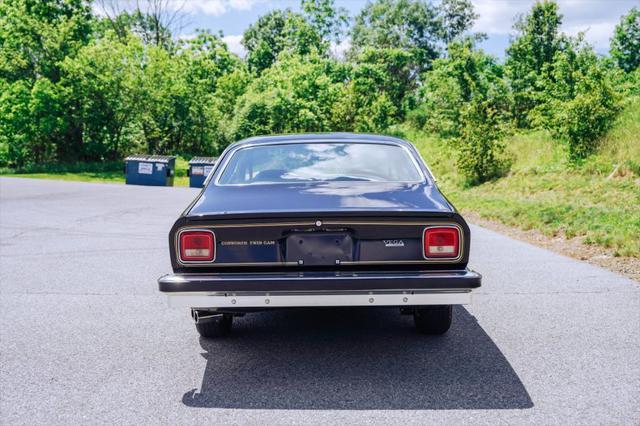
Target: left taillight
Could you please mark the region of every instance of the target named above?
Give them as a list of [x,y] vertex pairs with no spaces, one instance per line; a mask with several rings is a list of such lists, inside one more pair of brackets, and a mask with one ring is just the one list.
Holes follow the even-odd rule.
[[436,227],[425,228],[423,238],[424,256],[425,258],[454,259],[460,255],[460,237],[459,228],[451,226],[443,227],[436,226]]
[[180,233],[179,242],[179,250],[181,261],[186,262],[210,262],[214,260],[215,256],[215,236],[213,232],[204,230],[194,230],[192,231],[184,231]]

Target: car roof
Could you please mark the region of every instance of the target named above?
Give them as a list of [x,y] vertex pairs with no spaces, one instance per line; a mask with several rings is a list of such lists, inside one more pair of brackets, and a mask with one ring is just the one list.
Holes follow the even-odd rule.
[[276,142],[313,142],[328,141],[356,143],[374,143],[378,142],[385,143],[389,143],[411,147],[410,143],[402,139],[396,137],[374,134],[358,133],[336,132],[329,132],[327,133],[308,133],[286,134],[263,136],[257,136],[245,139],[231,144],[229,148],[245,145],[267,144]]

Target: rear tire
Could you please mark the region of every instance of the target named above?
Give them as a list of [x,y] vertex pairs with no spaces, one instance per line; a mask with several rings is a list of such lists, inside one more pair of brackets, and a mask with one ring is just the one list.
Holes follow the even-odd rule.
[[414,320],[417,331],[422,334],[435,335],[442,335],[448,331],[452,322],[452,305],[438,305],[434,306],[427,306],[414,309]]
[[201,337],[206,338],[217,338],[226,336],[230,334],[232,328],[233,316],[230,314],[223,314],[210,318],[205,318],[196,323],[196,328]]

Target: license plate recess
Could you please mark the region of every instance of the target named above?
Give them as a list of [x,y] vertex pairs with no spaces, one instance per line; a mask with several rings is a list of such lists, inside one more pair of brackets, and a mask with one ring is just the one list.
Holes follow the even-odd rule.
[[288,236],[286,240],[286,260],[289,262],[295,262],[302,265],[334,265],[344,261],[353,261],[353,239],[350,234],[342,232],[310,232],[308,233],[295,233]]

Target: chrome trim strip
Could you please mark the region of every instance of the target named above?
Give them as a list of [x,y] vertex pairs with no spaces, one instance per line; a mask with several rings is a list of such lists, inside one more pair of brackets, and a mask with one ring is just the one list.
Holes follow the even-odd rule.
[[[429,263],[429,261],[433,259],[425,259],[423,260],[395,260],[387,261],[383,260],[377,261],[341,261],[340,264],[343,265],[367,265],[390,264],[422,264]],[[450,259],[445,258],[441,258],[443,263],[449,263]]]
[[312,291],[287,291],[265,292],[242,291],[236,292],[211,292],[207,291],[193,292],[172,292],[164,294],[170,295],[187,296],[191,295],[206,296],[225,296],[229,297],[238,296],[250,296],[263,295],[267,296],[298,295],[305,295],[309,296],[316,295],[354,295],[361,294],[365,295],[388,294],[436,294],[451,293],[455,294],[462,293],[470,293],[473,289],[453,289],[443,288],[441,289],[427,289],[379,290],[359,290],[337,291],[314,290]]
[[[233,224],[207,225],[213,228],[234,228],[257,227],[265,227],[288,226],[315,226],[315,220],[310,222],[292,222],[270,223],[269,222],[261,223]],[[187,229],[191,227],[185,227],[180,229]]]
[[[289,277],[301,277],[307,279],[326,279],[326,276],[318,276],[316,272],[311,272],[291,270],[283,273],[275,272],[251,272],[247,274],[262,279],[268,279],[273,278],[278,280]],[[203,273],[201,272],[186,272],[177,274],[167,274],[159,279],[180,283],[187,282],[187,278],[191,278],[206,279],[211,276],[221,276],[220,272]],[[331,278],[360,278],[365,274],[369,276],[388,278],[388,271],[331,271],[329,273]],[[421,274],[427,274],[431,277],[436,278],[465,275],[471,273],[476,275],[475,271],[468,269],[457,269],[453,270],[445,269],[432,269],[425,271],[416,271]],[[232,280],[237,276],[244,280],[244,274],[230,273],[225,274],[225,279]],[[415,271],[401,271],[401,273],[413,274]],[[425,291],[419,289],[415,291]]]
[[[362,221],[323,221],[323,224],[332,225],[369,225],[382,226],[389,225],[400,226],[404,225],[409,226],[426,226],[437,225],[441,223],[441,222],[435,222],[415,221],[411,222],[407,221],[380,221],[376,222]],[[442,222],[443,226],[452,225],[456,225],[455,223],[449,222]]]
[[[337,226],[360,225],[385,226],[426,226],[422,231],[422,240],[424,237],[424,230],[430,227],[454,227],[458,229],[459,233],[459,255],[455,258],[425,258],[423,260],[389,261],[340,261],[341,265],[354,265],[417,264],[444,263],[458,263],[464,254],[464,234],[462,228],[459,224],[452,222],[436,222],[414,221],[415,222],[386,221],[371,222],[365,221],[322,221],[323,225]],[[215,228],[222,228],[265,227],[290,226],[306,226],[315,227],[315,221],[310,222],[252,223],[242,224],[228,224],[201,226],[189,226],[181,228],[176,233],[175,244],[176,257],[178,264],[182,265],[195,267],[200,266],[297,266],[297,262],[264,262],[242,263],[214,263],[215,259],[211,262],[185,263],[181,261],[179,247],[179,234],[186,230],[205,230],[213,233],[215,238]],[[424,240],[422,246],[423,258],[424,256]],[[216,247],[214,256],[218,256]]]
[[211,266],[296,266],[299,264],[296,262],[247,262],[245,263],[240,262],[236,263],[216,263]]
[[398,291],[394,293],[380,293],[376,292],[358,293],[328,294],[319,293],[299,294],[253,293],[224,295],[206,292],[172,293],[167,294],[170,307],[205,308],[244,308],[307,307],[348,306],[408,306],[470,304],[472,300],[472,292],[468,289],[456,291],[435,291],[419,293],[408,291]]
[[[333,225],[337,226],[346,225],[366,225],[387,226],[391,225],[422,226],[439,226],[458,225],[453,222],[412,221],[340,221],[322,220],[323,225]],[[222,224],[207,225],[207,227],[216,228],[231,228],[254,227],[292,226],[311,226],[315,227],[315,221],[311,221],[307,222],[273,222]],[[184,227],[180,229],[188,229],[192,227]],[[317,216],[321,217],[321,213]]]

